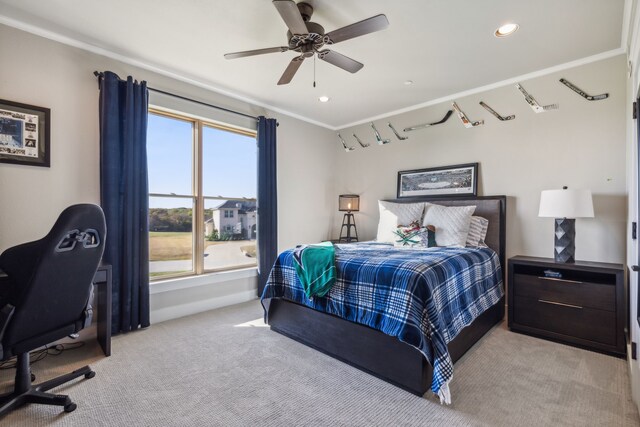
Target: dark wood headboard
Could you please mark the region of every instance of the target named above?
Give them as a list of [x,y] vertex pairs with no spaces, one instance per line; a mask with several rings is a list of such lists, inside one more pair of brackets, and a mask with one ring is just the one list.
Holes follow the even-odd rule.
[[496,196],[462,197],[459,196],[454,198],[432,198],[416,197],[385,200],[394,203],[406,203],[427,202],[447,206],[468,206],[475,205],[476,209],[473,215],[483,217],[489,220],[488,228],[485,243],[499,255],[504,277],[506,266],[505,260],[506,248],[506,196]]

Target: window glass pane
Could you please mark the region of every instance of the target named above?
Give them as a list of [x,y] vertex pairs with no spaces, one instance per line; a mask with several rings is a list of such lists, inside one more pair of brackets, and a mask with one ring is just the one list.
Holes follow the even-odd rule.
[[[204,266],[205,270],[212,270],[256,266],[256,203],[254,199],[240,201],[226,200],[205,200],[205,251]],[[229,216],[228,212],[234,214]]]
[[152,280],[164,276],[184,273],[193,271],[193,212],[194,200],[182,198],[150,197],[149,202],[149,244],[150,266],[150,276]]
[[257,172],[257,150],[255,138],[207,126],[203,126],[203,196],[221,196],[239,198],[256,198]]
[[156,114],[148,113],[147,145],[149,189],[149,193],[192,195],[193,133],[193,123]]

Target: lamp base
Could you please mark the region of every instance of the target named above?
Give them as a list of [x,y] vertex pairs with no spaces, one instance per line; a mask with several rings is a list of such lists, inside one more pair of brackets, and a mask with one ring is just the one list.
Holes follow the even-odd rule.
[[[357,229],[355,223],[354,215],[350,211],[344,214],[339,240],[340,243],[345,243],[358,242]],[[352,237],[351,230],[353,228],[354,235]],[[346,235],[345,232],[345,227],[346,229]]]
[[555,223],[554,260],[558,263],[575,263],[575,219],[561,218],[556,218]]

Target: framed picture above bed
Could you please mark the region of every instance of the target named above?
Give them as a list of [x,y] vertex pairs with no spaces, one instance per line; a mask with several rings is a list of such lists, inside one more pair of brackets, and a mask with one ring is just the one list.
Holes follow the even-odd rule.
[[425,197],[431,197],[438,198],[442,197],[469,196],[477,196],[477,181],[478,163],[465,164],[404,171],[398,171],[397,190],[397,198]]

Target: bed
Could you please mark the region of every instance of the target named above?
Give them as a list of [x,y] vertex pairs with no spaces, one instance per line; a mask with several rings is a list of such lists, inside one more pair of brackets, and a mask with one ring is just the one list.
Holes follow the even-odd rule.
[[[273,331],[280,333],[415,394],[422,396],[431,389],[440,375],[439,368],[435,370],[422,352],[416,347],[364,324],[346,320],[334,314],[319,311],[292,298],[268,298],[263,300],[265,319]],[[477,255],[487,256],[491,252],[499,265],[497,270],[500,277],[496,279],[501,290],[500,299],[493,298],[492,303],[467,326],[458,331],[453,339],[444,344],[453,364],[487,332],[504,317],[504,279],[506,196],[490,196],[485,197],[458,197],[454,199],[423,199],[428,202],[447,206],[477,206],[474,215],[481,216],[489,220],[485,243],[493,251],[477,251]],[[418,198],[389,200],[395,203],[414,203],[422,200]],[[439,392],[441,401],[447,401],[448,386],[445,395]],[[263,296],[270,293],[268,285]]]

